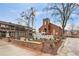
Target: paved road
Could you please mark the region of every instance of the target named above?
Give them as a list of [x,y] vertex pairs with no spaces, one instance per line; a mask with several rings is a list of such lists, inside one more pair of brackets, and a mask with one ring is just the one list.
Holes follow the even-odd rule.
[[79,56],[79,38],[67,38],[64,44],[63,48],[60,49],[59,55],[63,55],[67,56],[71,55],[75,56],[73,55]]
[[[0,56],[35,56],[40,55],[35,52],[27,49],[25,49],[18,47],[6,42],[0,40]],[[43,55],[50,55],[48,54],[40,54]]]

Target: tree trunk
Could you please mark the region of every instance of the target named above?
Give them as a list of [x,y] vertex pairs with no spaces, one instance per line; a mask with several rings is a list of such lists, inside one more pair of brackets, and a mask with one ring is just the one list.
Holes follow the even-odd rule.
[[64,35],[65,29],[64,31],[64,26],[62,30],[63,31],[62,35]]
[[65,27],[63,25],[62,30],[62,37],[64,40],[65,34],[64,36],[65,32]]

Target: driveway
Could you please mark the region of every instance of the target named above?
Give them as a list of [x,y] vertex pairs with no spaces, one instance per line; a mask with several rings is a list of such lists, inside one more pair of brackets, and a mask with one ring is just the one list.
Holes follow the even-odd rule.
[[75,56],[79,56],[79,38],[67,38],[64,43],[59,49],[58,51],[58,55],[70,56],[74,55],[73,56],[77,55]]

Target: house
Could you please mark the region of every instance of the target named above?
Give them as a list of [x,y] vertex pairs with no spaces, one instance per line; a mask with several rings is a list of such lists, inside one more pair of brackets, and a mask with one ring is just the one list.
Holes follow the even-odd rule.
[[[5,37],[3,38],[8,37],[9,37],[13,38],[11,37],[16,38],[25,37],[25,35],[27,39],[28,35],[31,35],[32,31],[32,28],[20,25],[8,22],[2,21],[0,21],[0,38]],[[29,30],[29,34],[28,32]]]
[[51,23],[49,18],[45,18],[44,20],[43,18],[43,24],[39,29],[39,33],[43,33],[45,35],[54,35],[61,36],[62,35],[62,31],[61,27],[60,27],[56,25]]
[[79,37],[79,30],[78,29],[76,30],[72,30],[74,31],[69,30],[65,30],[65,36],[70,37]]

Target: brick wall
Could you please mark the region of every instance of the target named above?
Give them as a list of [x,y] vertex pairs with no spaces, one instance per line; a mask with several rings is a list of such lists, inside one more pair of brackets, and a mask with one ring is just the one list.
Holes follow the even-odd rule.
[[[62,30],[61,27],[58,26],[53,24],[48,21],[48,23],[47,20],[46,21],[45,20],[43,21],[43,25],[39,28],[39,31],[40,33],[45,32],[45,34],[47,34],[47,35],[57,35],[57,36],[61,36],[62,35]],[[45,32],[45,27],[47,31]],[[47,22],[46,24],[45,22]],[[44,23],[45,23],[45,24]]]

